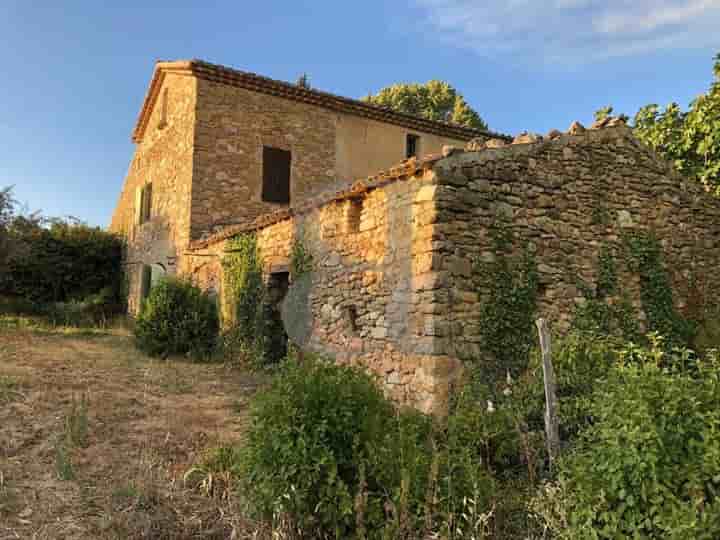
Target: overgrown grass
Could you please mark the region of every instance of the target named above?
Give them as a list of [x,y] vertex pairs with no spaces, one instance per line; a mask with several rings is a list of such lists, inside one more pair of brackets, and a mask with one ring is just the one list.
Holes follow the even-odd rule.
[[118,317],[101,325],[79,326],[70,326],[55,323],[45,317],[40,316],[9,314],[0,314],[0,330],[25,331],[42,334],[63,335],[75,337],[90,337],[123,334],[127,334],[128,323],[125,317]]
[[87,446],[89,433],[88,412],[89,403],[87,393],[82,393],[79,399],[73,395],[67,412],[64,417],[63,429],[56,439],[54,448],[55,454],[55,468],[59,479],[67,481],[75,479],[75,472],[71,457],[71,453],[74,448]]
[[19,380],[15,377],[4,375],[0,375],[0,404],[6,404],[23,396],[23,394],[20,390],[21,385]]

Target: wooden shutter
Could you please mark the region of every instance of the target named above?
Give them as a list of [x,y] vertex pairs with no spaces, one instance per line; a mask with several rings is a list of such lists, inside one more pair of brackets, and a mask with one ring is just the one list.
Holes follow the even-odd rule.
[[135,197],[134,216],[134,222],[136,226],[142,223],[142,219],[143,195],[143,190],[141,186],[136,189]]
[[152,200],[152,184],[148,182],[145,186],[143,190],[144,195],[143,200],[143,222],[149,221],[152,214],[151,210]]
[[151,286],[152,271],[151,267],[147,265],[143,265],[141,269],[140,294],[140,302],[144,301],[147,297],[149,293]]
[[291,155],[290,151],[269,147],[263,147],[263,175],[262,200],[275,203],[290,204],[290,185]]

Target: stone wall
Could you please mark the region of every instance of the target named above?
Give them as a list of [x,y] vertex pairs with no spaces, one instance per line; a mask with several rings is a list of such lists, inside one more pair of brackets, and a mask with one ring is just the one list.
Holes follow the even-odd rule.
[[[435,411],[445,406],[450,382],[459,374],[460,362],[435,353],[434,275],[428,272],[432,249],[435,179],[431,170],[410,180],[399,180],[365,192],[358,197],[332,202],[257,230],[258,242],[266,273],[288,270],[293,243],[300,241],[313,258],[312,286],[309,297],[312,331],[307,348],[340,361],[363,364],[378,376],[389,396],[399,402],[412,405],[424,411]],[[193,257],[196,279],[205,286],[206,280],[221,281],[222,270],[219,263],[225,243],[221,242],[196,251]]]
[[229,85],[198,79],[197,123],[195,127],[195,149],[193,169],[191,236],[195,238],[224,225],[246,221],[284,206],[261,201],[263,145],[291,151],[291,201],[295,202],[334,183],[335,179],[335,114],[324,108],[251,91]]
[[520,137],[512,146],[493,141],[480,151],[456,152],[434,165],[438,180],[437,205],[438,217],[437,230],[442,239],[436,266],[447,293],[440,305],[438,351],[462,359],[478,358],[481,349],[478,315],[482,294],[474,264],[479,260],[493,260],[489,229],[498,216],[505,216],[519,245],[527,241],[538,265],[540,280],[539,314],[549,318],[559,332],[567,328],[577,306],[585,302],[576,277],[591,285],[597,282],[599,251],[604,244],[617,255],[619,294],[608,301],[619,302],[621,293],[628,296],[641,319],[645,319],[640,299],[640,277],[628,270],[621,257],[624,232],[651,231],[663,244],[666,265],[673,279],[676,305],[682,311],[690,293],[687,287],[690,271],[714,281],[720,256],[720,202],[706,193],[697,182],[681,178],[667,163],[637,141],[626,126],[587,130],[575,125],[572,134],[552,133],[552,138]]
[[[194,77],[177,74],[166,74],[163,79],[158,106],[153,110],[144,139],[137,146],[110,225],[110,230],[124,235],[129,243],[126,260],[129,280],[129,312],[136,313],[140,282],[140,269],[143,264],[164,268],[171,273],[175,273],[178,259],[188,245],[190,228],[190,202],[192,173],[196,91],[196,81]],[[135,224],[135,203],[136,189],[147,183],[152,183],[152,215],[149,221],[140,225]]]
[[[518,246],[526,242],[537,262],[540,280],[539,312],[559,331],[567,329],[576,307],[586,301],[577,286],[577,277],[592,285],[597,279],[600,248],[605,245],[620,254],[624,232],[651,231],[662,242],[678,308],[683,310],[690,294],[687,284],[691,273],[708,278],[706,285],[718,288],[716,270],[720,255],[720,202],[705,193],[697,183],[683,178],[633,137],[629,129],[622,126],[584,131],[576,127],[573,134],[553,133],[546,139],[522,135],[511,146],[496,140],[470,142],[467,151],[446,146],[442,156],[430,157],[420,163],[412,162],[349,189],[264,218],[245,227],[227,230],[224,235],[256,230],[266,273],[288,271],[292,246],[299,240],[315,259],[310,296],[312,331],[307,348],[343,362],[361,363],[377,375],[389,397],[424,411],[442,412],[455,380],[462,374],[462,361],[482,358],[479,314],[484,295],[476,272],[478,262],[494,258],[489,231],[498,218],[507,222]],[[222,236],[193,245],[193,273],[201,284],[221,282]],[[639,276],[617,261],[620,294],[627,296],[643,319]]]

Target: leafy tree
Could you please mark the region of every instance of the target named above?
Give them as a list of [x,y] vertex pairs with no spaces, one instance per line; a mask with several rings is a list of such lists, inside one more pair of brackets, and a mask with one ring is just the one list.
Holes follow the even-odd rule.
[[456,89],[447,82],[436,80],[431,80],[426,83],[403,83],[392,85],[382,89],[377,94],[364,97],[365,101],[374,104],[433,120],[448,122],[480,129],[487,130],[488,126],[476,111],[469,106],[462,95],[458,93]]
[[701,182],[711,191],[720,197],[720,53],[715,58],[714,71],[715,79],[708,91],[692,101],[687,111],[683,111],[677,103],[671,103],[663,109],[656,104],[650,104],[641,108],[635,116],[634,121],[635,132],[639,139],[654,149],[673,163],[680,172]]
[[14,214],[14,201],[12,197],[11,188],[8,187],[0,190],[0,271],[3,271],[9,252],[10,243],[9,238],[9,227]]

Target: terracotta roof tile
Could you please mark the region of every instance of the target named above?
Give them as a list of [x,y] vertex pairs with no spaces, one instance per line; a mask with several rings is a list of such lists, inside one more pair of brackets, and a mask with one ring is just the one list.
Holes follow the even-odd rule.
[[426,119],[365,102],[336,95],[314,89],[303,88],[289,83],[199,60],[187,60],[189,61],[157,62],[151,83],[147,93],[133,133],[133,141],[138,143],[142,140],[153,105],[158,96],[164,75],[172,72],[195,76],[203,79],[310,104],[336,111],[405,127],[427,133],[450,137],[465,141],[482,136],[507,139],[511,139],[506,136],[455,124]]

